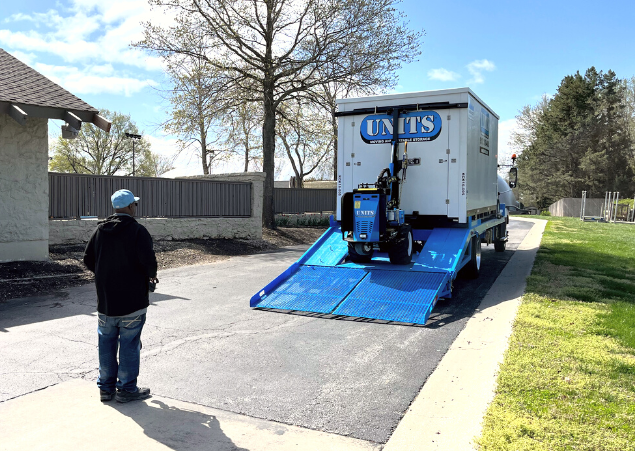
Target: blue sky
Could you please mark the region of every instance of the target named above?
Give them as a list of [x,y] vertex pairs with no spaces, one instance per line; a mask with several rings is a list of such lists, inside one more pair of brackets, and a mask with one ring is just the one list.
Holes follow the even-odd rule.
[[[515,127],[514,117],[525,104],[535,104],[542,94],[553,94],[563,76],[592,67],[602,70],[612,69],[622,78],[635,76],[635,1],[598,2],[594,1],[456,1],[430,2],[422,0],[405,0],[398,6],[407,16],[412,28],[425,30],[419,61],[403,67],[400,71],[397,91],[402,92],[469,86],[501,116],[500,146],[504,154],[509,134]],[[0,48],[7,50],[97,108],[115,110],[129,114],[152,143],[154,151],[168,155],[175,150],[174,138],[162,135],[157,126],[165,119],[165,106],[157,91],[164,82],[160,61],[129,48],[127,44],[140,38],[142,20],[165,23],[168,18],[149,9],[146,0],[60,0],[56,2],[39,0],[24,0],[19,2],[0,1]],[[201,170],[197,160],[185,155],[177,161],[178,169],[170,175],[194,174]],[[60,121],[51,121],[51,132],[59,131]],[[218,170],[234,170],[231,164]]]

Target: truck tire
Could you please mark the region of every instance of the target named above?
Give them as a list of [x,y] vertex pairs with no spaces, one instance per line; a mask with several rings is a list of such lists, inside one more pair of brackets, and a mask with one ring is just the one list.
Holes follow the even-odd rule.
[[391,264],[404,265],[411,263],[413,252],[414,244],[412,231],[410,225],[404,225],[401,229],[397,238],[393,242],[388,252]]
[[470,252],[471,260],[465,265],[465,273],[468,278],[474,279],[478,277],[480,272],[481,258],[481,241],[479,236],[477,235],[472,237]]
[[364,249],[367,245],[364,243],[348,243],[348,250],[349,256],[351,261],[355,263],[368,263],[372,260],[373,250],[370,246],[370,250]]

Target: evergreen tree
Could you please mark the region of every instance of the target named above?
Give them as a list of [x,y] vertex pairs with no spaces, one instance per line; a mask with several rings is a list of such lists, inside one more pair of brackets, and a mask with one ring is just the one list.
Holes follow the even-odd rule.
[[605,74],[592,67],[583,76],[578,72],[563,79],[554,97],[549,100],[544,99],[535,107],[525,107],[517,118],[521,129],[513,137],[513,141],[520,154],[519,165],[522,174],[521,197],[525,204],[533,203],[543,208],[563,197],[579,197],[582,190],[587,190],[592,196],[603,197],[605,191],[633,192],[635,185],[633,174],[633,149],[632,116],[628,107],[628,95],[627,84],[621,80],[610,70]]

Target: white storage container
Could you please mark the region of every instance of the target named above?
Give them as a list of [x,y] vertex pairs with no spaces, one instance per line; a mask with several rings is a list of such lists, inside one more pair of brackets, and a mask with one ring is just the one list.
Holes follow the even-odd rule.
[[401,187],[401,207],[407,215],[417,212],[421,216],[444,216],[465,224],[469,216],[477,216],[496,209],[497,201],[498,116],[468,88],[398,94],[338,100],[338,140],[337,219],[341,220],[341,196],[364,183],[374,183],[379,173],[391,163],[392,117],[386,107],[405,106],[399,122],[400,160],[404,151],[404,142],[408,142],[407,151],[409,160],[418,159],[420,163],[408,166],[405,181]]

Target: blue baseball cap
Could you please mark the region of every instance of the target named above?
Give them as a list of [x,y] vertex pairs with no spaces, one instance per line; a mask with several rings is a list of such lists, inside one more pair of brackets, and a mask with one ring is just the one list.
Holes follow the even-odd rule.
[[131,191],[124,189],[116,191],[111,197],[111,200],[113,208],[118,209],[124,208],[135,202],[139,200],[139,197],[135,197]]

